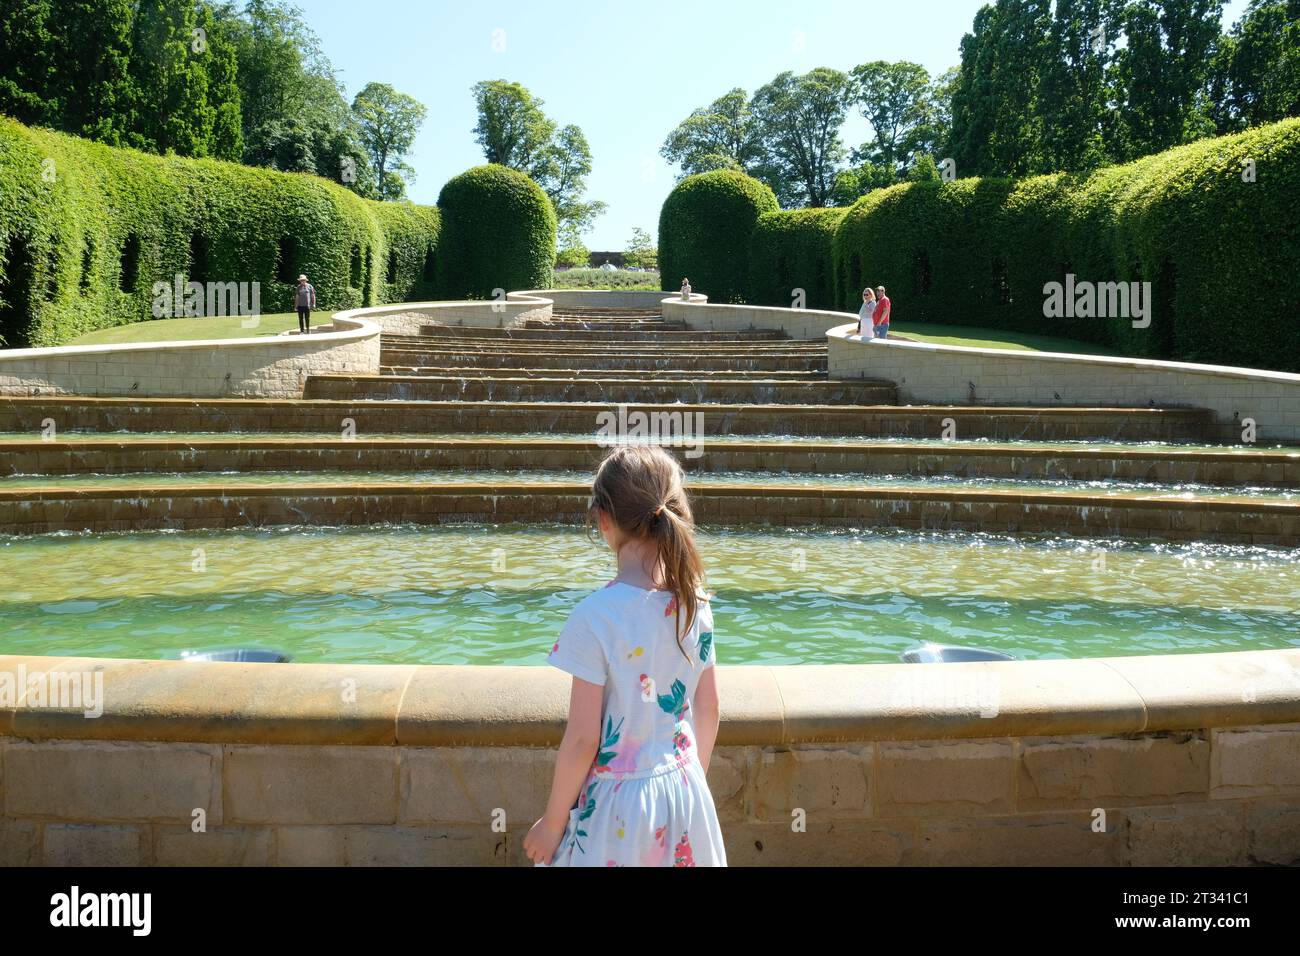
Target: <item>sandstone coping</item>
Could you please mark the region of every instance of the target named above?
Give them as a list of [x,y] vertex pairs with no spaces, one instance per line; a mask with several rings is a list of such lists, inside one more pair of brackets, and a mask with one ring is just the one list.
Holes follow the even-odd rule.
[[1193,406],[1211,409],[1218,424],[1241,430],[1246,419],[1254,420],[1258,439],[1300,444],[1300,374],[1237,367],[1137,358],[983,348],[915,342],[895,338],[865,341],[856,332],[856,319],[843,313],[841,319],[854,321],[828,329],[828,374],[833,378],[864,377],[889,379],[898,385],[901,403],[969,402],[983,404],[1088,404]]
[[[763,666],[719,666],[722,709],[719,746],[779,746],[856,741],[909,741],[1084,734],[1130,734],[1300,722],[1300,648],[1257,651],[1087,659],[918,665],[904,664]],[[513,666],[205,663],[149,660],[0,656],[0,680],[41,675],[51,683],[75,674],[103,675],[103,715],[89,719],[78,706],[34,706],[27,697],[0,705],[0,736],[37,740],[54,739],[383,746],[556,746],[563,734],[569,693],[569,676],[548,667]]]
[[513,293],[503,299],[475,300],[448,300],[389,304],[362,308],[336,313],[336,318],[367,321],[379,327],[385,334],[418,336],[425,325],[442,325],[481,328],[510,328],[530,319],[548,319],[551,313],[551,300],[542,297]]
[[67,346],[0,350],[0,396],[57,395],[235,397],[293,398],[299,395],[309,373],[378,373],[381,329],[375,323],[341,314],[309,335],[283,335],[242,338]]
[[780,330],[796,340],[824,340],[828,331],[853,317],[843,312],[732,304],[713,304],[705,302],[685,302],[678,298],[663,301],[663,315],[666,320],[684,321],[690,329],[722,331],[761,330]]
[[[998,444],[994,442],[934,444],[929,442],[850,440],[838,442],[786,441],[777,438],[764,440],[712,439],[710,449],[727,451],[827,453],[861,452],[885,455],[905,454],[943,457],[1075,458],[1091,460],[1250,462],[1300,465],[1300,449],[1231,447],[1227,448],[1160,446],[1142,446],[1098,448],[1075,444]],[[570,439],[478,437],[358,437],[349,439],[326,437],[305,438],[237,433],[192,439],[154,438],[89,440],[63,436],[50,440],[0,441],[0,449],[13,452],[122,450],[197,450],[230,448],[371,449],[467,449],[492,448],[545,451],[579,448],[595,451],[608,447],[600,440],[582,437]]]

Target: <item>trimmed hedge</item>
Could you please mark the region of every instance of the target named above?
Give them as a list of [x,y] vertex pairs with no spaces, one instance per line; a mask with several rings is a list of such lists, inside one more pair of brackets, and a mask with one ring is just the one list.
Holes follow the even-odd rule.
[[547,288],[551,285],[556,252],[556,217],[553,205],[543,190],[523,173],[494,163],[473,168],[446,182],[437,201],[442,223],[437,266],[438,288],[446,298],[491,298],[494,289],[514,290]]
[[381,302],[417,302],[437,299],[436,269],[441,223],[440,211],[435,207],[420,206],[409,203],[375,202],[370,205],[370,211],[375,216],[384,235],[385,249],[382,269],[376,268]]
[[804,307],[811,309],[835,309],[836,303],[832,270],[832,243],[835,232],[848,210],[844,208],[817,208],[764,213],[757,221],[750,236],[749,273],[746,301],[753,304],[791,306],[795,288],[804,290]]
[[689,277],[693,290],[706,294],[712,303],[744,302],[749,281],[750,237],[761,215],[778,211],[779,207],[775,196],[768,186],[740,172],[720,170],[686,177],[672,190],[661,208],[658,241],[661,288],[667,291],[679,289],[682,277]]
[[[98,144],[0,119],[0,336],[9,347],[56,345],[95,329],[153,319],[154,282],[172,284],[177,273],[186,281],[259,282],[262,313],[291,311],[295,276],[304,271],[317,289],[319,308],[335,310],[413,297],[425,298],[432,287],[424,272],[429,250],[437,249],[439,225],[437,209],[366,201],[340,186],[314,176],[282,173],[225,162],[162,157]],[[390,281],[385,267],[394,252],[397,270]]]
[[[887,285],[897,318],[1010,329],[1104,343],[1132,355],[1300,371],[1300,226],[1295,197],[1300,191],[1300,120],[1293,119],[1230,136],[1208,139],[1089,174],[1039,176],[1021,180],[965,179],[948,184],[904,184],[868,194],[851,207],[832,241],[837,307],[854,310],[863,285]],[[1063,281],[1072,272],[1078,282],[1151,282],[1151,326],[1135,330],[1130,318],[1046,317],[1044,284]],[[1254,163],[1255,182],[1242,180],[1248,159]]]

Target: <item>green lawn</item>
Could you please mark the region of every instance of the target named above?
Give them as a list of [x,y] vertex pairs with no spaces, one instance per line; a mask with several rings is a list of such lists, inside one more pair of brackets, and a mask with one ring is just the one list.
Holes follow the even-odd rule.
[[997,349],[1060,352],[1099,355],[1121,355],[1117,351],[1107,346],[1061,338],[977,327],[923,323],[891,322],[890,335],[925,343]]
[[[65,344],[73,345],[117,344],[274,336],[283,331],[297,328],[297,313],[262,314],[254,320],[244,316],[220,316],[153,320],[98,330],[78,337]],[[313,311],[311,321],[313,329],[329,323],[334,313],[330,311]],[[242,323],[256,321],[257,325],[246,327]]]

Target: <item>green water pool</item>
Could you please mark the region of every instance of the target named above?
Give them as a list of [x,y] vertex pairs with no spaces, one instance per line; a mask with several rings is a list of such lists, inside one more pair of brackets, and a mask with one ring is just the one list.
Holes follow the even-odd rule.
[[[456,526],[106,534],[0,538],[0,653],[175,658],[187,651],[245,647],[276,648],[303,662],[541,664],[568,612],[580,598],[612,577],[612,558],[577,530],[566,526]],[[1061,539],[1018,539],[972,534],[727,530],[700,537],[714,597],[719,659],[728,664],[858,663],[896,661],[901,650],[926,640],[994,648],[1030,659],[1202,652],[1300,646],[1300,551],[1201,545],[1146,545]]]

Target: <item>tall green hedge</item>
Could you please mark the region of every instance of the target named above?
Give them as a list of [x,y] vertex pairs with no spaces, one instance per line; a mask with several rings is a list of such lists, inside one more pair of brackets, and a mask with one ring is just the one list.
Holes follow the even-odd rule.
[[761,215],[779,210],[775,196],[768,186],[740,172],[720,170],[686,177],[672,190],[661,208],[658,243],[662,289],[669,290],[679,289],[683,276],[689,278],[693,289],[708,296],[712,303],[744,302],[750,279],[749,263],[751,235]]
[[[173,283],[177,273],[186,281],[259,282],[262,313],[291,311],[294,277],[304,271],[316,287],[320,308],[341,309],[427,295],[433,286],[425,270],[429,251],[438,248],[438,210],[407,205],[373,203],[323,179],[215,161],[155,156],[34,129],[0,117],[0,335],[9,347],[57,345],[94,329],[152,319],[155,282]],[[387,272],[391,252],[395,254],[396,273]]]
[[382,271],[377,268],[381,302],[408,302],[429,301],[437,298],[436,269],[441,223],[440,211],[435,207],[420,206],[409,203],[372,203],[369,210],[377,219],[386,240]]
[[442,222],[436,273],[439,291],[447,298],[489,298],[495,289],[518,290],[547,288],[552,283],[556,249],[556,215],[551,201],[536,183],[520,172],[494,163],[468,170],[446,182],[437,200]]
[[[835,297],[840,308],[853,309],[865,284],[888,286],[898,321],[966,324],[1018,330],[1112,344],[1127,354],[1300,371],[1300,217],[1296,213],[1300,184],[1300,120],[1292,119],[1231,136],[1209,139],[1088,174],[1039,176],[1021,180],[963,179],[947,184],[906,184],[867,194],[850,209],[833,238]],[[1048,317],[1043,314],[1045,283],[1064,282],[1067,272],[1088,283],[1151,282],[1151,326],[1135,330],[1130,318]]]
[[804,307],[812,309],[833,309],[837,307],[832,271],[832,244],[835,231],[847,212],[843,207],[768,212],[759,217],[750,236],[749,273],[746,301],[753,304],[791,306],[796,288],[804,290]]

